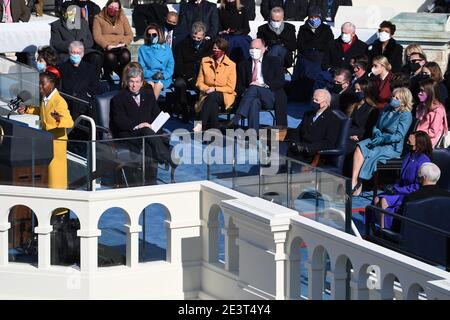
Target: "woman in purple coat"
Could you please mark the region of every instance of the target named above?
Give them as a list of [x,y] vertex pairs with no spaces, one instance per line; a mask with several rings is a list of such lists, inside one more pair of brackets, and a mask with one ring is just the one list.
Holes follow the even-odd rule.
[[[432,145],[428,134],[422,131],[415,131],[409,136],[408,141],[412,151],[405,156],[403,162],[399,181],[392,185],[385,185],[385,192],[378,197],[376,197],[374,202],[387,211],[397,213],[402,203],[405,196],[418,190],[420,186],[418,175],[418,171],[422,164],[426,162],[431,162]],[[388,215],[382,215],[381,220],[381,228],[391,229],[393,225],[393,217]]]

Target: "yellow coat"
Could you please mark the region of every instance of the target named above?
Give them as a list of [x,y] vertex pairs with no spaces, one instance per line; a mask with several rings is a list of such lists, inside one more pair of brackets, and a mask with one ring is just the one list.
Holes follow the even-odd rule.
[[195,106],[195,111],[199,113],[207,95],[206,92],[209,87],[215,87],[217,91],[222,92],[224,96],[225,109],[229,109],[233,105],[236,95],[235,89],[237,80],[236,69],[236,65],[226,54],[221,63],[215,68],[214,58],[210,57],[205,57],[202,59],[198,76],[196,83],[197,88],[200,90],[199,100]]
[[[31,106],[27,108],[26,113],[38,115],[40,116],[41,125],[43,130],[50,132],[54,135],[53,147],[54,153],[53,159],[49,165],[49,187],[51,188],[66,189],[68,180],[67,169],[67,158],[66,154],[67,144],[67,137],[66,128],[71,128],[75,124],[71,116],[66,101],[61,96],[57,90],[45,106],[43,100],[40,107],[35,107]],[[57,122],[50,114],[55,111],[61,115],[60,122]]]

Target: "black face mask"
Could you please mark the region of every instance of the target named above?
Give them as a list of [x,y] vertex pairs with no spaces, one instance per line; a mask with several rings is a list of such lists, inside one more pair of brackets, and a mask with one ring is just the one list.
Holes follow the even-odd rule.
[[169,31],[171,31],[175,29],[176,25],[170,24],[166,22],[165,23],[165,28]]
[[412,62],[410,62],[409,65],[409,67],[411,71],[412,72],[414,73],[421,68],[420,64]]
[[320,109],[320,104],[316,102],[312,101],[314,102],[311,102],[311,105],[314,111],[316,111]]
[[198,49],[201,45],[203,41],[204,40],[192,40],[193,42],[194,47]]
[[333,93],[337,94],[341,93],[341,92],[343,89],[342,84],[334,84],[332,90]]

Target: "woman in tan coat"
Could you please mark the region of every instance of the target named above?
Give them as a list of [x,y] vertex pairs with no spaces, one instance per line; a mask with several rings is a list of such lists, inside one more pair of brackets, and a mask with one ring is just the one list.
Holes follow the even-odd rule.
[[93,27],[93,38],[97,45],[103,49],[104,60],[103,65],[105,79],[111,82],[111,75],[113,71],[121,78],[123,69],[131,60],[131,55],[127,47],[131,42],[133,38],[133,33],[128,21],[121,7],[121,2],[118,0],[109,0],[100,13],[94,18]]
[[210,128],[218,128],[218,115],[219,111],[227,110],[231,108],[234,102],[236,95],[235,89],[236,85],[236,65],[225,53],[228,49],[228,42],[222,38],[218,38],[213,45],[213,55],[202,59],[196,85],[200,92],[199,100],[195,106],[196,113],[201,112],[202,124],[195,127],[194,130],[196,132]]

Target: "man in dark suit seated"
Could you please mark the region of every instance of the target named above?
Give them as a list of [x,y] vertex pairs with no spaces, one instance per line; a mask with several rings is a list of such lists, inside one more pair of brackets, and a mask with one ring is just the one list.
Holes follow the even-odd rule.
[[305,113],[301,123],[295,130],[293,137],[294,141],[291,144],[288,151],[288,156],[299,160],[303,162],[311,163],[316,153],[321,150],[331,149],[335,148],[336,142],[339,135],[340,123],[337,117],[330,108],[331,96],[327,90],[323,89],[318,89],[314,92],[312,105],[314,109]]
[[[99,92],[99,83],[94,66],[83,60],[84,52],[84,47],[82,42],[78,41],[74,41],[70,43],[68,50],[69,54],[69,59],[58,67],[62,75],[61,80],[61,90],[62,92],[84,100],[89,101]],[[86,115],[91,116],[91,111],[87,105],[74,101],[68,100],[68,104],[71,115],[74,120],[81,115]],[[74,138],[69,135],[71,139],[76,139]]]
[[280,60],[276,57],[267,55],[264,41],[261,39],[256,39],[251,42],[250,49],[250,53],[251,59],[241,62],[238,66],[237,84],[236,89],[238,95],[241,99],[237,110],[236,115],[233,119],[233,124],[238,126],[241,118],[248,118],[249,128],[259,130],[259,113],[262,106],[266,109],[275,109],[276,113],[277,125],[287,127],[287,98],[283,88],[284,84],[284,78],[283,67]]
[[[94,66],[95,72],[94,76],[99,78],[103,61],[103,55],[94,48],[94,41],[90,30],[88,24],[84,19],[80,19],[78,25],[77,20],[80,15],[80,8],[75,5],[63,7],[63,17],[51,23],[51,30],[50,45],[58,52],[59,63],[65,63],[69,58],[69,45],[74,41],[79,41],[83,43],[84,51],[83,60]],[[75,22],[64,13],[69,12],[74,13]]]
[[210,2],[206,0],[189,0],[189,2],[182,0],[180,4],[179,16],[180,20],[180,28],[183,30],[191,30],[192,26],[195,22],[199,21],[203,22],[206,26],[206,39],[215,39],[219,31],[219,23],[218,10],[216,4]]
[[354,93],[351,86],[351,73],[347,69],[337,68],[334,72],[333,86],[331,90],[331,108],[345,112],[349,105],[356,102]]
[[[153,91],[147,88],[143,88],[143,73],[142,68],[132,66],[126,71],[125,78],[127,88],[122,90],[115,96],[111,99],[110,118],[110,128],[114,138],[134,138],[146,136],[154,136],[145,138],[145,150],[147,159],[153,159],[157,162],[172,166],[171,174],[172,182],[174,179],[174,172],[177,164],[172,160],[170,146],[168,140],[156,135],[163,133],[160,129],[157,133],[152,129],[151,125],[160,113],[160,109],[157,105]],[[138,154],[142,152],[142,139],[131,139],[126,141],[132,151]],[[150,164],[150,170],[146,172],[146,178],[155,182],[157,169],[154,165]]]
[[431,162],[425,162],[420,168],[418,174],[421,186],[418,190],[405,196],[404,201],[402,205],[402,210],[398,211],[401,213],[405,204],[409,202],[420,200],[432,197],[439,196],[450,197],[450,192],[437,186],[437,183],[441,175],[441,171],[437,165]]
[[285,22],[284,21],[284,10],[280,7],[276,7],[271,9],[271,18],[269,22],[259,27],[257,33],[257,38],[263,39],[267,46],[269,55],[279,57],[285,68],[290,68],[293,63],[293,53],[296,49],[297,45],[296,40],[295,25]]
[[199,69],[202,58],[212,55],[212,47],[213,45],[211,40],[206,40],[206,25],[200,21],[193,24],[191,32],[191,37],[185,39],[174,47],[174,54],[175,66],[174,70],[175,104],[175,108],[178,113],[181,113],[184,121],[188,122],[191,111],[188,101],[187,94],[187,90],[192,90],[197,91],[196,82]]
[[341,28],[341,35],[329,44],[322,61],[322,69],[325,70],[340,68],[345,68],[351,71],[352,68],[350,64],[351,59],[363,55],[367,55],[368,47],[366,43],[358,39],[356,32],[356,26],[350,22],[345,22]]

